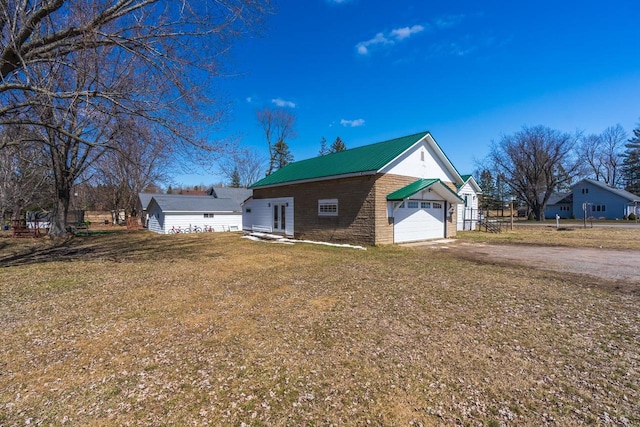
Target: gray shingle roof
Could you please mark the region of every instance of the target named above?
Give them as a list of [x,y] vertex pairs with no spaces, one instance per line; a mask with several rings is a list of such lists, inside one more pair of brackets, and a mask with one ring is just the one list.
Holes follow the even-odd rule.
[[584,179],[573,186],[580,184],[579,183],[584,181],[601,188],[628,200],[630,202],[636,201],[640,201],[640,196],[634,194],[622,189],[612,187],[602,182],[591,179]]
[[142,209],[146,211],[149,204],[152,198],[159,194],[147,193],[139,193],[139,199],[141,203]]
[[240,204],[231,199],[216,198],[208,196],[169,195],[167,194],[155,194],[152,198],[164,212],[193,212],[204,213],[227,212],[241,212],[241,208]]
[[573,202],[573,194],[570,192],[555,192],[551,194],[547,203],[547,206],[562,203],[568,204]]
[[239,205],[252,196],[252,190],[244,188],[222,187],[212,187],[209,191],[215,198],[224,199],[231,199]]

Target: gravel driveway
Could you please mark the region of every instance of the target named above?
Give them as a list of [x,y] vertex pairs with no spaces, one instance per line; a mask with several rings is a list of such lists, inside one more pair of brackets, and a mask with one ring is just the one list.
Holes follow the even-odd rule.
[[460,256],[480,262],[487,262],[523,265],[538,269],[566,272],[599,278],[615,282],[633,293],[640,293],[640,253],[632,251],[591,248],[548,247],[542,246],[482,244],[463,242],[457,242],[440,248],[447,249]]

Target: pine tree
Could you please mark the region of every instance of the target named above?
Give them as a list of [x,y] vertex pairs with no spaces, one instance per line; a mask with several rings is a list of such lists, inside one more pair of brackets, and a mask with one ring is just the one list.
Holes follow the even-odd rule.
[[332,144],[329,151],[332,153],[343,151],[347,149],[346,145],[345,144],[341,139],[339,136],[336,139]]
[[274,170],[280,169],[292,162],[294,159],[293,155],[292,155],[286,142],[280,139],[274,146]]
[[237,167],[235,167],[232,173],[230,187],[237,188],[241,187],[241,181],[239,172]]
[[329,154],[330,152],[329,148],[327,146],[327,142],[325,137],[323,136],[320,142],[321,146],[321,147],[319,151],[319,156],[323,156]]
[[622,170],[623,179],[625,183],[625,189],[633,194],[640,195],[640,126],[636,129],[634,129],[634,136],[630,139],[628,144],[626,144],[627,150],[624,155]]

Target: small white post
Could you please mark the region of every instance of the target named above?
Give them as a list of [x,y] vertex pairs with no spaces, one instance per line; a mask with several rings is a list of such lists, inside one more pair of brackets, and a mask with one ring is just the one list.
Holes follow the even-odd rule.
[[559,214],[556,214],[556,228],[559,229],[559,221],[560,217]]

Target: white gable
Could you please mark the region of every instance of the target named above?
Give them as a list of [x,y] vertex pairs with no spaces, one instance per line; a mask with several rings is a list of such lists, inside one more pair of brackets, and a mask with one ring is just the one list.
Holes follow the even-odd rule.
[[414,145],[383,168],[380,172],[383,173],[393,174],[425,179],[432,179],[437,178],[445,182],[463,183],[461,178],[448,160],[440,150],[435,142],[429,134],[427,136]]

